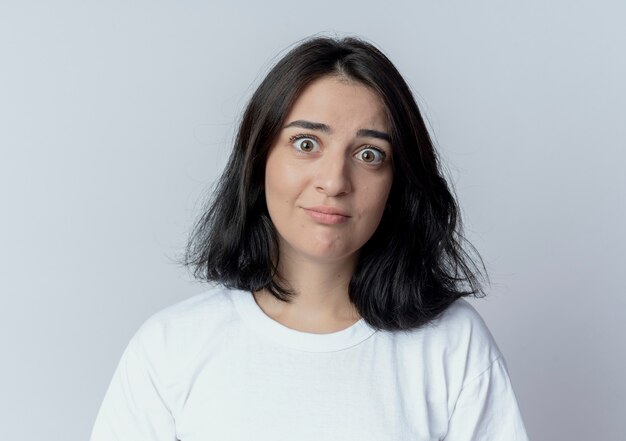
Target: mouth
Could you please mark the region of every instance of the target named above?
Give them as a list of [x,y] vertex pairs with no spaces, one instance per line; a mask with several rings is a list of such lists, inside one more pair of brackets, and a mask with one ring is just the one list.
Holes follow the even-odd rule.
[[[325,208],[318,207],[306,208],[302,207],[306,214],[316,221],[320,223],[327,224],[338,224],[347,222],[349,220],[350,216],[344,214],[339,210],[331,208]],[[324,211],[319,211],[323,209]]]

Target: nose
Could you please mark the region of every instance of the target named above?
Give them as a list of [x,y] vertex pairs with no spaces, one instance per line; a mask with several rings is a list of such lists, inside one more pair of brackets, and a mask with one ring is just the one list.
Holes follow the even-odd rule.
[[349,193],[352,189],[348,162],[343,151],[339,151],[334,154],[328,153],[322,157],[318,164],[315,176],[315,186],[317,191],[327,194],[329,196],[340,196]]

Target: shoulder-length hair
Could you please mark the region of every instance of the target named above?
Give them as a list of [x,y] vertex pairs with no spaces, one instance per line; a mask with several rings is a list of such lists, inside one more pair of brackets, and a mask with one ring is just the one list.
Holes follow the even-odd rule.
[[[360,250],[358,263],[349,284],[349,298],[365,321],[376,329],[393,331],[419,328],[436,318],[459,297],[484,294],[479,280],[481,273],[469,254],[462,248],[464,243],[476,250],[462,235],[459,208],[441,172],[439,160],[420,112],[408,85],[389,59],[371,43],[355,37],[340,38],[317,37],[304,40],[277,62],[254,92],[243,114],[231,155],[206,209],[193,228],[186,248],[183,265],[193,268],[193,275],[200,280],[219,283],[229,288],[251,291],[265,288],[278,299],[289,302],[294,293],[278,272],[278,249],[277,234],[268,214],[264,190],[265,165],[268,151],[277,136],[294,101],[308,84],[322,76],[333,75],[343,76],[368,86],[377,93],[385,104],[390,130],[394,170],[387,208],[375,233]],[[476,253],[486,273],[482,258]]]

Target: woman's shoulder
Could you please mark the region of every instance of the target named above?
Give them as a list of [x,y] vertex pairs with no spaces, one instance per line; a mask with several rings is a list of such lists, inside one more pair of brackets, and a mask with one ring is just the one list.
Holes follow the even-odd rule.
[[209,341],[214,341],[215,332],[221,332],[228,327],[228,323],[235,321],[235,312],[231,297],[233,291],[220,285],[215,285],[198,294],[163,308],[154,313],[141,323],[129,342],[129,346],[156,362],[176,359],[180,360],[194,355],[196,348],[206,345]]
[[467,348],[468,351],[473,350],[490,354],[490,358],[494,360],[501,355],[493,335],[483,317],[469,301],[463,298],[459,298],[449,306],[439,318],[434,320],[431,325],[435,333],[445,340],[449,346],[460,347]]
[[429,360],[435,364],[442,362],[448,367],[462,371],[465,377],[472,377],[487,369],[497,360],[503,356],[490,330],[482,316],[470,302],[463,298],[459,298],[455,301],[437,318],[433,320],[423,327],[405,333],[401,333],[398,337],[406,354],[413,354],[418,353],[421,360]]
[[470,331],[470,330],[478,333],[477,337],[485,338],[489,339],[491,336],[487,325],[482,316],[474,306],[466,298],[460,298],[455,301],[436,319],[432,321],[430,325],[435,328],[439,327],[444,329],[449,332],[456,333],[461,330]]
[[199,321],[205,324],[212,319],[215,319],[223,317],[222,313],[231,307],[231,290],[221,285],[212,285],[203,291],[199,293],[163,308],[157,311],[147,318],[142,326],[182,326],[197,325]]

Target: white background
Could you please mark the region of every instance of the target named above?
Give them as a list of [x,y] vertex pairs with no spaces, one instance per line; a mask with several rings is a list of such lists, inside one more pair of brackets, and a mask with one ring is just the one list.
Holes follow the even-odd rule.
[[485,299],[471,301],[486,321],[505,356],[531,440],[626,440],[625,270],[626,226],[625,123],[626,5],[617,1],[507,1],[317,2],[111,1],[3,1],[0,6],[0,349],[0,424],[4,440],[86,440],[107,386],[126,343],[142,322],[155,312],[205,289],[175,263],[212,183],[225,164],[243,106],[273,62],[295,42],[312,34],[362,36],[379,46],[397,66],[415,92],[460,201],[467,234],[485,260],[492,282]]

